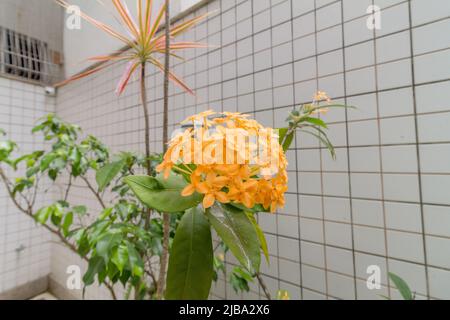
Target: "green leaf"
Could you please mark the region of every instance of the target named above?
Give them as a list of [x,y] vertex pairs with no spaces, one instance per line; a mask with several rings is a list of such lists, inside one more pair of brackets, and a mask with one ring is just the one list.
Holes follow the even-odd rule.
[[292,132],[287,135],[289,131],[289,128],[280,128],[279,130],[278,128],[279,138],[279,142],[281,146],[282,144],[283,150],[283,151],[287,151],[291,145],[294,138],[295,131]]
[[310,117],[308,117],[303,120],[312,124],[326,129],[328,127],[327,125],[322,119],[318,118]]
[[400,293],[404,300],[414,300],[414,296],[409,287],[407,283],[401,278],[395,274],[391,273],[388,273],[389,277],[392,281],[397,289]]
[[45,125],[44,124],[40,124],[38,125],[31,129],[33,130],[30,132],[35,133],[39,131],[40,131],[45,128]]
[[102,271],[105,267],[105,263],[103,258],[98,256],[93,256],[89,261],[88,269],[86,272],[83,277],[83,281],[86,286],[93,284],[95,279],[95,275]]
[[165,297],[169,300],[203,300],[208,298],[214,273],[213,266],[213,255],[212,240],[210,226],[202,210],[197,207],[188,210],[183,216],[177,229],[170,256],[167,279],[167,287]]
[[75,213],[79,215],[83,215],[86,214],[87,210],[87,207],[83,205],[79,205],[81,206],[76,206],[72,208]]
[[40,168],[37,166],[36,166],[29,168],[26,172],[26,176],[29,178],[39,172]]
[[87,233],[85,229],[80,229],[75,235],[75,240],[78,246],[78,252],[82,257],[86,256],[89,252],[91,248],[89,242]]
[[109,255],[110,251],[122,241],[122,235],[118,233],[107,233],[107,234],[101,237],[98,241],[96,245],[97,254],[105,259],[106,262],[109,258]]
[[46,223],[53,209],[50,207],[45,207],[40,209],[39,209],[34,216],[34,217],[39,223],[44,224]]
[[144,271],[144,264],[141,257],[138,252],[135,248],[131,243],[127,243],[127,245],[129,260],[131,268],[132,274],[139,277],[143,275]]
[[70,212],[65,215],[64,220],[62,226],[63,235],[66,237],[68,236],[69,232],[69,228],[72,224],[73,220],[73,212]]
[[0,141],[0,161],[8,161],[8,158],[15,147],[15,143],[14,143],[11,141]]
[[280,146],[282,144],[287,133],[289,129],[290,128],[279,128],[278,130],[279,138],[279,142]]
[[333,159],[337,158],[336,157],[336,153],[334,147],[326,135],[327,134],[322,134],[322,131],[318,128],[314,128],[319,131],[319,134],[306,130],[302,130],[300,131],[311,135],[315,137],[326,146],[330,153]]
[[246,211],[247,216],[253,225],[254,227],[259,240],[260,245],[265,257],[268,264],[270,264],[267,241],[264,234],[262,230],[256,220],[254,214],[247,212]]
[[284,152],[286,152],[290,147],[293,141],[294,137],[294,135],[295,131],[294,131],[290,133],[286,138],[282,146]]
[[161,174],[155,178],[147,176],[130,176],[125,178],[124,180],[130,187],[142,203],[160,212],[175,213],[182,212],[190,208],[197,206],[202,200],[202,196],[197,193],[187,197],[183,197],[181,194],[182,190],[186,187],[187,183],[181,175],[172,173],[166,181]]
[[261,255],[260,254],[260,245],[256,231],[252,223],[244,212],[233,207],[219,204],[216,204],[207,210],[207,217],[219,236],[228,247],[237,259],[250,273],[254,274],[259,271]]
[[128,254],[128,247],[125,245],[121,244],[114,250],[112,255],[111,260],[116,266],[120,272],[121,276],[122,274],[124,269],[128,262],[129,257]]
[[55,226],[59,227],[63,216],[63,209],[61,205],[57,203],[51,206],[52,208],[51,215],[50,217],[52,222]]
[[113,180],[122,169],[125,164],[125,160],[119,160],[121,161],[114,162],[107,164],[98,170],[96,174],[96,180],[100,191],[103,191],[106,186]]
[[50,164],[57,158],[57,155],[53,153],[48,153],[50,154],[45,155],[42,159],[40,163],[40,169],[42,172],[49,168]]
[[112,214],[113,210],[113,208],[106,208],[101,212],[103,213],[99,216],[99,220],[103,220],[110,216]]

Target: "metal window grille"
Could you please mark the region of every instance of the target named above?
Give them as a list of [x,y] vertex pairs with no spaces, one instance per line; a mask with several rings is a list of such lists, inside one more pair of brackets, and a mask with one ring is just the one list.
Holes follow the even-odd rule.
[[47,43],[16,32],[9,29],[0,27],[0,73],[6,74],[26,79],[40,82],[44,84],[50,84],[58,79],[60,74],[60,66],[54,62],[56,53],[49,50]]

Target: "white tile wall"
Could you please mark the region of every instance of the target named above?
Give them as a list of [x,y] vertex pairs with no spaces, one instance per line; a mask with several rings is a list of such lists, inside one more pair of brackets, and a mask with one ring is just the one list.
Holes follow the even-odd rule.
[[[290,179],[286,207],[275,216],[262,214],[259,221],[266,232],[271,256],[271,265],[262,267],[263,276],[273,293],[279,288],[290,290],[293,298],[312,299],[379,299],[379,295],[399,296],[387,279],[387,272],[394,272],[405,278],[422,298],[450,298],[450,266],[447,258],[450,238],[450,180],[449,176],[450,114],[449,96],[450,44],[447,38],[450,12],[449,1],[443,0],[306,0],[213,0],[202,11],[219,8],[206,22],[186,35],[185,39],[212,43],[218,46],[183,54],[188,61],[174,68],[197,91],[197,97],[190,97],[174,89],[170,108],[172,125],[185,116],[208,108],[247,112],[266,125],[279,125],[294,103],[308,102],[315,90],[325,90],[339,102],[356,105],[359,110],[334,111],[325,117],[330,123],[330,136],[337,149],[338,158],[335,164],[313,138],[298,133],[295,145],[288,154]],[[119,65],[98,75],[61,89],[57,101],[57,112],[66,119],[79,124],[89,133],[97,135],[115,150],[143,150],[142,113],[138,105],[138,88],[134,82],[121,98],[114,97],[113,91],[123,66]],[[152,150],[161,151],[162,77],[153,73],[148,76]],[[374,32],[366,27],[367,6],[374,3],[381,7],[382,29]],[[372,291],[365,286],[368,265],[378,265],[382,272],[382,290]],[[215,298],[236,298],[234,291],[221,280],[213,291]],[[58,265],[74,261],[57,246]],[[262,297],[260,288],[254,284],[248,297]],[[65,273],[55,271],[54,278],[63,284]],[[80,190],[79,200],[89,197]]]
[[[17,209],[9,198],[2,183],[0,190],[0,294],[46,276],[50,273],[50,234],[41,227],[37,226],[35,222]],[[43,87],[0,77],[0,128],[4,129],[8,135],[7,138],[16,141],[20,147],[19,154],[23,154],[44,148],[43,139],[32,135],[31,131],[37,119],[50,112],[54,112],[55,106],[54,98],[47,97]],[[51,191],[49,194],[39,193],[36,203],[36,208],[52,201]],[[9,176],[14,177],[15,173],[7,169]],[[17,176],[24,175],[23,169]],[[49,186],[44,185],[43,189]]]

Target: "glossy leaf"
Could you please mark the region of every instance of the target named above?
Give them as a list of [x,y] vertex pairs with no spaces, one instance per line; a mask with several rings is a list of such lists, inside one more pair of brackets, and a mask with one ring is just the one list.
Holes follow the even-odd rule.
[[127,245],[129,261],[131,267],[131,271],[133,275],[138,276],[142,276],[144,272],[144,264],[139,254],[133,245],[129,243],[127,243]]
[[209,293],[213,277],[213,255],[212,240],[210,226],[202,210],[197,207],[189,210],[184,214],[177,229],[170,256],[167,280],[166,299],[173,300],[203,300],[208,298]]
[[261,257],[260,256],[260,245],[256,231],[252,223],[244,212],[233,207],[219,204],[217,204],[207,210],[207,216],[211,224],[224,243],[226,244],[237,259],[249,272],[253,274],[259,271]]
[[51,214],[52,208],[50,207],[46,207],[39,209],[34,216],[34,217],[39,223],[44,224],[46,223]]
[[289,129],[290,128],[279,128],[278,130],[279,140],[279,144],[282,144]]
[[128,250],[127,246],[122,244],[123,245],[120,245],[114,250],[112,255],[111,260],[116,266],[121,274],[122,274],[125,267],[127,265],[129,256],[128,255]]
[[289,149],[293,141],[295,135],[295,131],[289,132],[289,128],[281,128],[279,129],[278,130],[279,138],[279,142],[285,152]]
[[261,228],[257,222],[253,213],[246,213],[249,219],[253,225],[257,234],[261,248],[268,264],[270,264],[270,262],[267,242],[264,234]]
[[98,241],[96,245],[97,254],[102,257],[107,261],[109,258],[109,254],[112,249],[120,243],[122,239],[122,235],[117,233],[107,233],[107,234],[101,237]]
[[98,256],[95,256],[90,258],[88,266],[88,270],[86,272],[83,277],[83,281],[86,286],[88,286],[94,283],[95,279],[95,275],[102,271],[105,266],[105,264],[104,259]]
[[149,207],[161,212],[173,213],[182,212],[188,209],[196,206],[201,202],[202,198],[201,194],[195,193],[191,196],[185,197],[181,196],[182,190],[186,187],[187,183],[181,175],[172,173],[166,181],[161,174],[155,178],[147,176],[130,176],[125,178],[124,180],[130,187],[139,199],[142,202]]
[[70,212],[65,215],[62,226],[63,235],[66,237],[67,237],[69,233],[69,229],[73,222],[73,212]]
[[124,166],[125,162],[123,160],[119,161],[118,161],[107,164],[98,170],[96,174],[96,180],[98,185],[99,191],[103,191],[110,182],[114,179]]

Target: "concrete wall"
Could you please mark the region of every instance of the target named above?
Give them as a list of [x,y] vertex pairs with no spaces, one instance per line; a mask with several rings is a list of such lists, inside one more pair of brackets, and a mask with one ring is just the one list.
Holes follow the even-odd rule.
[[61,31],[63,23],[63,11],[61,7],[56,4],[54,0],[2,0],[0,3],[0,25],[15,31],[48,43],[51,50],[63,52],[63,35]]

